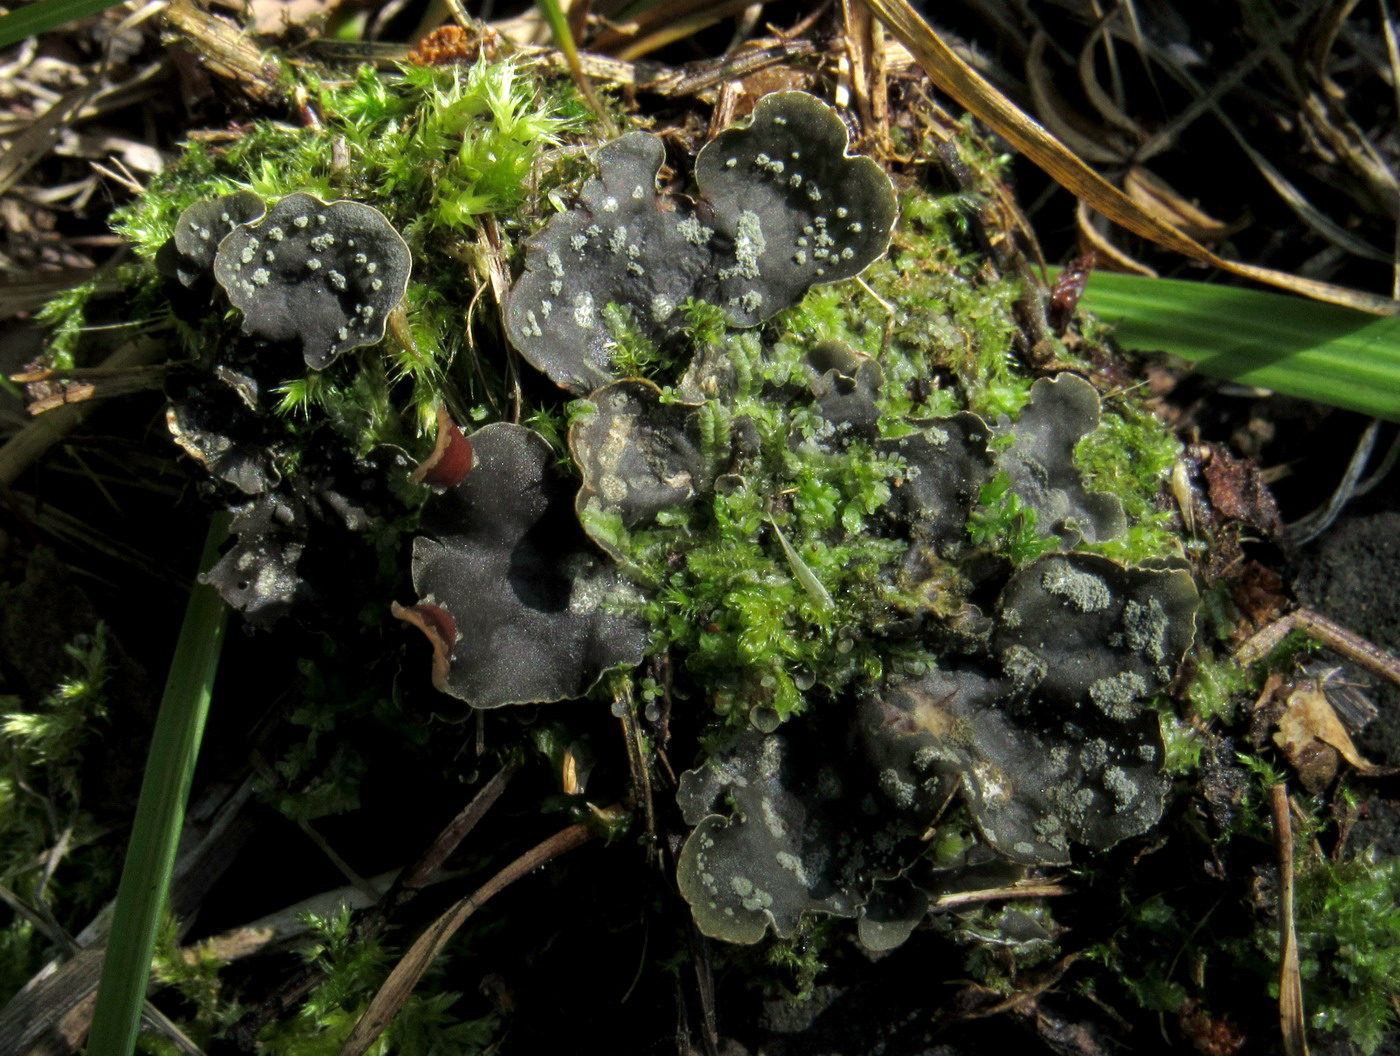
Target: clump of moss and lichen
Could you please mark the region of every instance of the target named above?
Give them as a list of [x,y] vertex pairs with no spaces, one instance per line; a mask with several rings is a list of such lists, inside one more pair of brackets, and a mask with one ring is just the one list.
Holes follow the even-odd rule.
[[[956,878],[927,875],[926,840],[955,794],[966,810],[952,823],[977,835],[968,867],[1069,864],[1072,844],[1103,850],[1156,824],[1167,790],[1160,726],[1140,704],[1171,681],[1193,635],[1197,591],[1182,569],[1131,566],[1091,552],[1126,535],[1125,502],[1088,486],[1075,447],[1101,426],[1104,402],[1089,382],[1068,372],[1035,379],[1013,369],[1023,291],[960,248],[954,210],[912,207],[891,259],[879,260],[894,221],[890,181],[867,159],[848,156],[840,118],[807,95],[785,92],[762,100],[750,125],[724,132],[696,158],[697,204],[656,207],[660,141],[635,131],[601,148],[576,204],[528,240],[524,272],[505,303],[506,332],[525,358],[572,395],[568,476],[552,465],[546,441],[519,426],[492,423],[464,437],[446,422],[438,448],[470,447],[480,464],[446,479],[425,506],[412,564],[418,603],[395,609],[432,642],[434,685],[477,709],[577,697],[600,685],[626,713],[630,695],[605,671],[664,655],[700,702],[701,763],[681,776],[676,800],[691,831],[678,859],[678,884],[704,934],[740,943],[793,935],[810,913],[859,918],[860,938],[876,950],[899,945]],[[1157,487],[1168,462],[1127,450],[1136,472],[1096,450],[1101,473],[1120,489]],[[1173,542],[1147,528],[1115,551],[1157,564]],[[824,761],[823,745],[851,750],[841,767]],[[808,139],[831,145],[812,157]]]
[[[1064,381],[1056,406],[1093,405],[1094,423],[1056,454],[1077,496],[1114,495],[1126,531],[1094,531],[1103,504],[1069,516],[1026,492],[1016,430],[1037,413],[1022,318],[1028,292],[1019,278],[997,272],[968,236],[982,199],[964,190],[905,193],[888,253],[851,281],[815,286],[755,326],[755,288],[732,291],[689,273],[668,299],[629,302],[610,293],[567,304],[568,319],[588,319],[601,357],[575,373],[538,364],[579,399],[535,395],[508,426],[504,358],[471,342],[496,336],[481,306],[511,247],[533,233],[551,190],[562,207],[586,166],[558,148],[584,125],[568,90],[527,77],[517,63],[483,63],[467,69],[415,69],[310,84],[320,128],[262,124],[227,145],[197,145],[118,223],[150,261],[190,204],[243,189],[272,204],[296,192],[374,205],[404,239],[415,261],[403,300],[382,341],[341,354],[320,371],[292,364],[255,399],[272,480],[362,472],[394,482],[357,538],[373,543],[372,578],[401,597],[403,569],[393,562],[414,526],[447,549],[461,498],[406,483],[406,462],[369,459],[393,446],[421,455],[440,404],[479,441],[480,454],[514,458],[550,496],[547,525],[510,495],[504,520],[478,526],[500,580],[445,625],[436,613],[418,614],[441,661],[476,618],[505,623],[495,595],[580,621],[541,624],[459,667],[511,678],[554,670],[559,654],[536,664],[527,643],[544,639],[568,661],[549,688],[469,694],[435,668],[435,681],[476,707],[607,694],[626,710],[628,678],[606,676],[643,658],[671,661],[695,712],[682,722],[700,733],[701,764],[771,782],[781,795],[748,803],[756,817],[775,802],[792,809],[771,830],[809,816],[824,841],[868,826],[882,844],[873,855],[839,852],[841,896],[790,913],[791,931],[772,948],[800,993],[811,989],[827,924],[805,910],[860,916],[861,933],[892,947],[925,919],[930,896],[968,883],[1011,883],[1040,861],[1068,862],[1070,839],[1101,849],[1156,822],[1169,775],[1190,770],[1200,739],[1169,715],[1167,743],[1137,702],[1165,685],[1184,646],[1152,612],[1152,591],[1185,575],[1145,568],[1182,554],[1162,492],[1179,448],[1167,431],[1126,397],[1099,398],[1083,380]],[[1055,742],[1032,720],[1039,666],[998,612],[998,589],[1014,580],[1077,618],[1100,607],[1097,592],[1054,589],[1089,577],[1131,594],[1134,649],[1157,660],[1142,672],[1094,672],[1081,703],[1106,713],[1111,734]],[[294,818],[353,808],[364,758],[339,735],[399,714],[382,668],[359,687],[317,673],[345,659],[330,648],[304,671],[312,691],[291,721],[307,730],[276,765],[271,795]],[[954,530],[933,544],[910,530],[909,495],[924,471],[915,448],[934,431],[956,433],[992,470],[957,498]],[[659,422],[661,473],[654,517],[608,497],[606,437],[582,440],[592,428],[626,419]],[[1016,962],[1029,966],[1051,955],[1057,930],[1042,907],[1028,909],[1035,928],[993,909],[969,919],[963,942],[1026,940]],[[182,315],[159,308],[196,370],[218,371],[239,320],[229,313]],[[1036,756],[1027,785],[1076,784],[1079,800],[997,814],[984,801],[1019,756]],[[574,280],[538,251],[536,293],[507,326],[519,344],[539,335],[551,283]],[[695,769],[689,822],[713,836],[742,826],[711,793],[727,785]],[[713,217],[697,213],[678,240],[741,279],[747,261],[703,233]],[[270,1043],[303,1044],[355,1004],[330,997]],[[745,936],[766,934],[762,890],[735,871],[737,899],[760,907]],[[162,280],[148,261],[129,273],[146,304],[157,304]],[[615,233],[598,243],[639,270],[655,262]],[[55,308],[66,356],[83,306],[81,296]],[[786,845],[761,848],[795,877],[810,865]],[[1091,832],[1092,807],[1136,819],[1120,829]],[[340,487],[285,507],[346,509]],[[363,601],[347,612],[380,635],[384,610]],[[855,748],[844,767],[812,765],[831,743]],[[629,173],[656,152],[637,140],[618,155]],[[955,753],[938,739],[941,722],[971,730]],[[485,465],[474,475],[472,508],[491,505]],[[644,713],[668,693],[640,675]],[[599,193],[596,214],[562,241],[569,246],[610,210]],[[302,569],[303,541],[293,540],[278,567]],[[331,464],[317,452],[343,443],[356,460]],[[1205,687],[1215,717],[1234,684]],[[756,245],[752,221],[734,221],[733,241]],[[1054,347],[1056,369],[1086,366],[1069,349]],[[670,494],[688,474],[695,493],[673,504]],[[1185,626],[1186,590],[1172,602],[1178,631]],[[858,701],[865,717],[857,734],[845,711]],[[605,290],[624,289],[636,272],[617,272]],[[752,159],[770,176],[776,159],[765,151]],[[1007,611],[1040,611],[1007,595]],[[419,589],[429,606],[449,592]],[[956,787],[965,801],[941,813]],[[882,898],[898,908],[876,921]]]

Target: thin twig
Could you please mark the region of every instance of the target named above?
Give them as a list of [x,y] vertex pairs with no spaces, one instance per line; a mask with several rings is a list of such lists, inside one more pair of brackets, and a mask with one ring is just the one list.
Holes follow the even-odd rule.
[[595,834],[586,824],[575,824],[546,839],[513,861],[471,895],[452,906],[428,927],[398,963],[378,991],[340,1051],[340,1056],[362,1056],[382,1034],[432,962],[451,938],[482,904],[515,881],[555,858],[589,841]]
[[1278,847],[1280,887],[1279,891],[1280,981],[1279,1006],[1281,1031],[1286,1056],[1307,1056],[1308,1052],[1294,918],[1295,879],[1293,834],[1290,813],[1290,804],[1286,786],[1277,784],[1270,786],[1271,809]]
[[1400,660],[1392,654],[1328,618],[1308,609],[1297,609],[1264,628],[1245,642],[1234,655],[1241,664],[1249,665],[1263,658],[1294,630],[1300,631],[1351,661],[1400,686]]

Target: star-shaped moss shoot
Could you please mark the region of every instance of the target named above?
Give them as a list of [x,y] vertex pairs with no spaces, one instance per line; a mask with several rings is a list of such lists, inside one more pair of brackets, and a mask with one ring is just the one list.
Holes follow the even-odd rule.
[[433,680],[436,687],[476,708],[563,700],[584,695],[608,668],[640,662],[646,639],[644,627],[629,611],[629,590],[592,550],[573,514],[574,485],[554,471],[555,455],[546,442],[532,431],[509,423],[493,423],[470,435],[471,469],[453,486],[436,493],[423,508],[422,534],[414,541],[412,571],[420,601],[411,607],[394,606],[394,614],[420,628],[434,645]]
[[658,196],[656,180],[665,154],[661,139],[636,131],[601,147],[595,156],[599,175],[584,184],[577,207],[555,218],[527,244],[525,270],[509,295],[506,311],[507,334],[526,359],[560,385],[581,395],[622,375],[613,362],[615,314],[620,308],[639,332],[657,343],[676,335],[684,324],[683,304],[693,298],[722,307],[734,326],[752,327],[798,301],[810,287],[855,276],[885,251],[897,211],[890,179],[872,159],[849,155],[846,126],[832,109],[806,93],[786,92],[763,97],[748,127],[728,129],[699,152],[695,170],[699,199],[694,208]]
[[345,351],[382,341],[390,313],[405,296],[412,258],[405,242],[376,208],[348,200],[324,203],[309,194],[297,193],[283,198],[259,221],[238,226],[221,242],[214,263],[215,278],[242,315],[243,332],[266,341],[298,345],[308,367],[320,370]]

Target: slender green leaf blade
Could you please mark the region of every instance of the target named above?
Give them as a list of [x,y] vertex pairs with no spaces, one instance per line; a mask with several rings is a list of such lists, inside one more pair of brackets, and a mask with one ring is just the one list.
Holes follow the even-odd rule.
[[6,47],[34,35],[49,31],[116,6],[122,0],[37,0],[0,17],[0,47]]
[[1125,348],[1169,352],[1190,362],[1203,373],[1400,422],[1400,318],[1374,316],[1350,309],[1273,293],[1201,283],[1094,272],[1079,303],[1116,327],[1114,336]]
[[[87,1052],[104,1056],[128,1056],[134,1049],[149,978],[152,956],[165,907],[186,805],[227,625],[227,606],[214,588],[197,582],[191,590],[156,721],[130,841],[123,868],[97,996]],[[211,568],[227,535],[228,515],[220,514],[213,517],[201,561],[201,571]]]

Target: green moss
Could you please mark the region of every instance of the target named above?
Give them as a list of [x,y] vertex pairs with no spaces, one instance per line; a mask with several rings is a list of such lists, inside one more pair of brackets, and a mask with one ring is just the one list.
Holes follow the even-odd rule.
[[[1315,861],[1299,869],[1295,905],[1295,922],[1305,1006],[1312,1030],[1343,1033],[1367,1056],[1376,1051],[1385,1035],[1397,1022],[1395,999],[1400,987],[1400,857],[1373,859],[1364,855],[1337,862]],[[1266,927],[1260,932],[1260,944],[1277,956],[1276,934]]]
[[1181,456],[1181,445],[1163,423],[1141,407],[1117,400],[1106,402],[1101,426],[1080,441],[1074,454],[1088,490],[1108,492],[1120,498],[1131,527],[1123,537],[1084,547],[1125,563],[1134,564],[1183,555],[1174,512],[1162,503],[1172,468]]
[[1241,665],[1231,655],[1217,656],[1202,652],[1197,658],[1195,675],[1186,691],[1186,697],[1190,704],[1192,715],[1201,722],[1228,722],[1232,720],[1254,684],[1254,677],[1249,669]]
[[[86,787],[97,775],[83,767],[84,752],[102,736],[108,722],[109,639],[105,625],[99,623],[64,646],[67,670],[55,671],[56,684],[42,699],[28,700],[12,695],[0,696],[0,883],[25,904],[40,906],[65,929],[76,933],[110,892],[118,864],[113,847],[99,840],[106,823],[93,816],[93,807],[108,790]],[[46,958],[58,954],[42,931],[17,912],[0,925],[0,1003],[24,985]],[[56,845],[67,850],[50,876],[48,867]]]
[[1016,565],[1022,565],[1060,547],[1059,536],[1041,534],[1038,530],[1038,512],[1024,503],[1018,494],[1011,490],[1011,480],[1006,473],[1000,472],[980,490],[978,507],[972,511],[967,527],[969,537],[976,546],[1003,553]]

